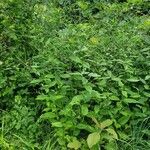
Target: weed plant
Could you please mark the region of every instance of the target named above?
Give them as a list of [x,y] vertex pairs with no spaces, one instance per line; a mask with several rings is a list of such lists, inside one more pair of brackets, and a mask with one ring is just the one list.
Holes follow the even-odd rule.
[[69,149],[94,150],[150,150],[150,53],[150,20],[149,13],[150,3],[146,0],[41,0],[1,0],[0,5],[0,18],[1,24],[0,29],[1,33],[0,38],[1,41],[0,50],[0,149],[5,150],[65,150]]

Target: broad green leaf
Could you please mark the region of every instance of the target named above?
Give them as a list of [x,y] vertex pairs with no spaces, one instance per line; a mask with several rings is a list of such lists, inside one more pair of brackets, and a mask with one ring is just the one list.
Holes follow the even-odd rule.
[[150,79],[150,75],[147,75],[145,78],[145,80],[149,80]]
[[104,79],[100,81],[99,84],[100,87],[106,87],[107,83],[105,79]]
[[[110,140],[108,141],[110,142],[106,143],[105,150],[118,150],[118,148],[115,140]],[[109,139],[110,139],[110,138],[109,137]]]
[[66,130],[74,127],[73,122],[71,121],[66,121],[65,124],[65,128]]
[[130,97],[133,98],[140,98],[140,95],[137,93],[133,93],[133,95],[132,93]]
[[78,129],[83,129],[90,132],[94,132],[95,131],[94,127],[91,127],[90,125],[79,123],[77,126]]
[[92,97],[98,99],[102,98],[101,97],[100,93],[98,91],[92,90]]
[[88,3],[87,3],[83,1],[78,1],[77,3],[81,9],[86,10],[88,7]]
[[150,97],[150,93],[148,92],[143,92],[143,93],[146,97]]
[[70,59],[75,62],[78,63],[82,63],[81,59],[77,56],[71,56]]
[[127,2],[135,4],[138,3],[142,3],[143,0],[127,0]]
[[122,91],[122,95],[127,98],[128,96],[127,92],[126,91]]
[[124,125],[129,121],[130,117],[131,116],[124,116],[122,117],[118,120],[119,124]]
[[45,79],[51,79],[55,78],[55,74],[54,76],[52,73],[48,73],[50,74],[45,75]]
[[90,64],[86,62],[83,62],[82,64],[83,68],[88,68],[89,69],[90,68]]
[[51,40],[52,39],[48,39],[45,43],[45,47],[46,47],[50,44]]
[[75,95],[70,103],[71,106],[75,105],[79,105],[81,100],[82,100],[83,96],[81,95],[77,95],[76,97]]
[[81,147],[81,143],[77,140],[73,140],[73,142],[68,143],[67,147],[70,148],[77,150],[78,149]]
[[129,135],[126,135],[128,134],[123,131],[118,131],[119,137],[125,140],[129,139]]
[[[46,83],[49,88],[55,86],[56,85],[56,81],[52,81],[54,82],[46,82]],[[45,81],[46,81],[46,80],[45,79]]]
[[137,78],[130,78],[128,79],[127,80],[127,81],[132,82],[137,82],[141,81]]
[[49,100],[49,96],[47,95],[41,94],[43,95],[38,95],[36,99],[37,100]]
[[54,100],[58,100],[63,98],[65,96],[61,95],[56,95],[52,96],[53,101]]
[[19,104],[21,103],[22,97],[20,95],[16,95],[18,96],[15,96],[15,102]]
[[95,45],[99,44],[99,38],[95,37],[91,37],[89,41],[91,42],[89,43],[93,43],[91,44]]
[[34,84],[39,83],[43,80],[39,79],[34,79],[36,80],[33,80],[29,83]]
[[113,121],[109,119],[108,119],[104,121],[100,124],[101,129],[103,129],[110,126],[111,124],[112,126]]
[[70,74],[62,74],[61,77],[64,78],[70,78]]
[[150,86],[148,85],[144,85],[144,87],[146,90],[150,90]]
[[92,117],[93,122],[97,125],[96,126],[100,128],[100,124],[99,123],[95,117]]
[[124,116],[129,116],[133,115],[133,112],[132,112],[128,110],[123,110],[119,112]]
[[122,80],[118,81],[118,85],[121,87],[125,86],[124,85],[122,81],[120,81]]
[[56,127],[63,127],[62,123],[60,122],[55,122],[51,124],[53,125],[51,126]]
[[88,113],[88,109],[87,105],[82,105],[81,108],[82,115],[87,115]]
[[112,100],[115,101],[119,101],[119,98],[117,96],[113,95],[109,97],[111,101]]
[[50,112],[45,112],[47,113],[42,114],[40,118],[45,119],[51,119],[56,117],[58,116],[54,113]]
[[97,114],[100,110],[100,106],[99,105],[95,105],[94,108],[94,112]]
[[[143,22],[142,27],[145,29],[149,29],[150,27],[150,19],[148,18]],[[150,50],[149,46],[148,48],[144,48],[143,51],[145,52],[146,50],[149,54],[149,48]]]
[[88,76],[93,77],[97,78],[95,77],[99,77],[101,76],[95,73],[89,73],[91,74],[88,74]]
[[92,87],[89,85],[85,85],[84,87],[90,94],[92,91]]
[[87,140],[88,147],[91,148],[95,145],[100,141],[100,133],[96,132],[89,134]]
[[128,98],[127,98],[123,100],[124,102],[129,103],[140,103],[140,102],[134,99]]
[[114,139],[118,139],[118,136],[114,129],[109,128],[105,130],[110,134],[111,134]]

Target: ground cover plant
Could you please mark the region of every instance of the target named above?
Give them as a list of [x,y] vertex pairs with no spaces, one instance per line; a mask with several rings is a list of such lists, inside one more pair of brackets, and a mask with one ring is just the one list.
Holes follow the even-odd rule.
[[149,38],[150,30],[150,18],[149,13],[150,3],[146,0],[42,0],[1,0],[0,5],[1,14],[0,17],[1,24],[0,29],[1,33],[0,40],[1,40],[0,51],[0,149],[5,150],[65,150],[69,149],[94,150],[150,150],[150,42]]

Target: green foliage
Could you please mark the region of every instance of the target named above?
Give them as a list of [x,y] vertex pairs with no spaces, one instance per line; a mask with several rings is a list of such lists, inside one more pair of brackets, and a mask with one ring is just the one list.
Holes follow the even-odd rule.
[[149,126],[150,121],[148,117],[150,114],[150,63],[149,30],[150,25],[149,16],[149,3],[145,0],[109,0],[105,1],[93,0],[64,0],[56,1],[2,0],[0,3],[1,12],[0,21],[1,21],[0,67],[0,149],[31,149],[50,150],[59,149],[63,150],[70,149],[91,149],[95,150],[102,149],[110,150],[129,149],[135,150],[140,149],[150,149],[149,140],[150,131]]

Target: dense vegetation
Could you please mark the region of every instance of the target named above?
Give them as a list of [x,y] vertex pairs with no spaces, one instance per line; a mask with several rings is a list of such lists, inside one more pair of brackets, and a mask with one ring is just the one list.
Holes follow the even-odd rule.
[[0,38],[1,43],[0,48],[0,150],[59,150],[76,149],[86,150],[90,149],[95,150],[150,150],[150,39],[150,18],[149,13],[150,3],[145,0],[40,0],[1,0],[0,5],[0,9],[1,13],[0,18],[1,24],[0,29],[1,33]]

